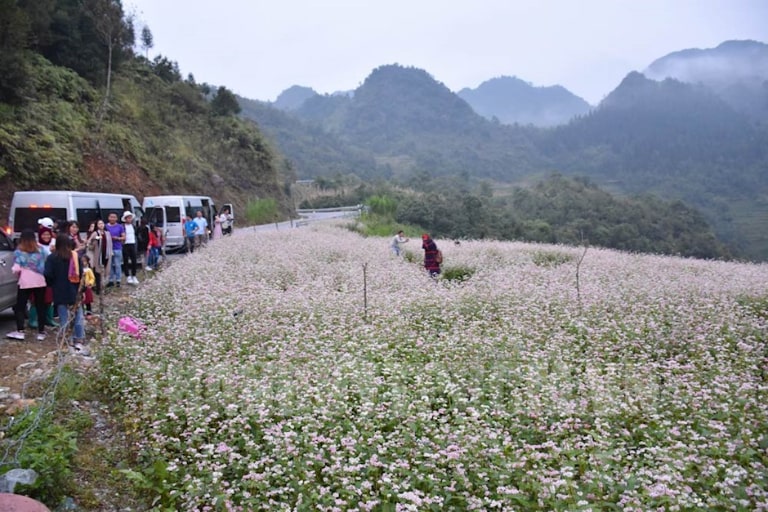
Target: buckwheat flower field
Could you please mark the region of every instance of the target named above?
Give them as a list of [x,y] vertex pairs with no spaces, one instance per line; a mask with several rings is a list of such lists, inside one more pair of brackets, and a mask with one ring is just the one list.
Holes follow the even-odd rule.
[[[157,494],[157,506],[181,510],[308,510],[333,511],[512,510],[768,510],[768,352],[767,343],[768,265],[703,261],[567,247],[495,242],[437,242],[445,255],[445,268],[471,269],[473,275],[464,281],[431,280],[419,265],[389,255],[387,239],[361,237],[340,227],[326,226],[229,237],[177,262],[136,291],[137,314],[149,327],[141,340],[116,334],[102,346],[100,358],[112,390],[120,399],[147,470],[144,478]],[[421,258],[420,241],[410,241],[405,247]]]

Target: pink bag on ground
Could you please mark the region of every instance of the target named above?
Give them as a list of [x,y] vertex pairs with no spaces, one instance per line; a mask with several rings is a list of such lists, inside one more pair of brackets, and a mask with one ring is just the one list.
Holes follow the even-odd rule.
[[118,330],[122,332],[130,335],[138,339],[142,336],[143,332],[147,327],[139,320],[129,316],[124,316],[119,319],[118,324]]

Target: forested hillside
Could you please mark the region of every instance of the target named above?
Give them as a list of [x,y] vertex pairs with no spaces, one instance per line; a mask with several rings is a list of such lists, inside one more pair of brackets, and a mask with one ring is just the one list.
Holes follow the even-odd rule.
[[337,188],[337,193],[303,201],[301,207],[314,208],[366,202],[369,212],[365,217],[365,233],[382,237],[403,228],[413,236],[424,230],[439,238],[517,240],[583,246],[601,246],[636,252],[657,253],[702,258],[730,259],[734,255],[714,234],[709,224],[700,212],[679,201],[663,200],[651,195],[621,197],[607,192],[585,178],[571,178],[558,174],[552,174],[531,185],[512,187],[503,191],[496,190],[486,181],[475,184],[461,177],[433,178],[423,173],[400,188],[387,183],[365,184],[351,188],[340,182],[321,180],[325,188]]
[[258,123],[263,132],[272,138],[284,153],[291,156],[284,164],[299,178],[305,179],[310,177],[354,174],[362,178],[388,177],[389,173],[385,169],[378,166],[372,153],[343,142],[335,135],[326,131],[318,124],[302,122],[299,118],[290,115],[282,110],[263,102],[237,97],[242,110],[242,116]]
[[[205,84],[197,84],[191,75],[183,80],[174,61],[158,55],[152,62],[134,53],[135,35],[132,20],[126,17],[119,2],[109,0],[20,2],[0,0],[0,21],[5,34],[0,51],[0,215],[5,216],[14,189],[66,188],[131,193],[140,198],[150,193],[203,193],[242,205],[253,196],[282,197],[284,180],[282,160],[254,125],[235,116],[239,109],[235,96],[223,86],[214,91]],[[151,32],[145,31],[143,44],[151,44]]]
[[[768,214],[765,201],[768,194],[768,133],[765,126],[753,123],[706,88],[669,79],[662,82],[651,81],[638,73],[631,73],[593,112],[546,135],[541,146],[563,172],[589,176],[613,190],[629,193],[653,193],[662,197],[681,199],[703,211],[723,240],[734,245],[751,257],[768,257],[768,238],[765,230]],[[751,216],[757,210],[763,211],[766,219],[761,223]]]

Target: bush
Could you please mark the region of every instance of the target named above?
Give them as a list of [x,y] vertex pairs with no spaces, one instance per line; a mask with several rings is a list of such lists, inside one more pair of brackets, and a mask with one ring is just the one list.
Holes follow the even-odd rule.
[[468,280],[477,271],[471,268],[465,267],[449,267],[442,270],[442,279],[450,281],[457,281],[462,282]]
[[[32,406],[7,425],[4,442],[19,449],[17,456],[18,467],[34,470],[38,476],[34,483],[27,485],[18,485],[14,492],[29,496],[49,505],[56,505],[69,493],[73,492],[72,469],[75,455],[77,451],[77,439],[78,433],[91,427],[93,421],[87,413],[77,410],[67,409],[72,400],[83,398],[87,385],[81,377],[68,368],[64,368],[60,376],[53,407],[47,406],[42,398],[41,405]],[[3,467],[3,472],[12,468]]]
[[278,210],[277,201],[273,198],[267,198],[263,199],[256,199],[247,203],[245,217],[250,224],[264,224],[277,221],[278,215]]
[[573,260],[573,256],[565,253],[550,251],[538,251],[533,254],[532,259],[533,263],[538,266],[552,267],[557,266],[570,261]]

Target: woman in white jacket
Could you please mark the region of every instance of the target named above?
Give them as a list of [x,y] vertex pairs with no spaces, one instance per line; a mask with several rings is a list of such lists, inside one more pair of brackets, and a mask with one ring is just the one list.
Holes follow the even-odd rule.
[[393,238],[390,246],[392,251],[395,256],[400,256],[401,252],[400,245],[405,243],[409,241],[409,238],[404,237],[404,233],[401,229]]
[[97,295],[101,293],[104,281],[104,277],[108,277],[111,266],[112,252],[112,238],[110,232],[105,229],[105,222],[100,219],[94,223],[93,229],[89,229],[89,233],[86,242],[86,254],[88,257],[95,275],[95,285],[94,290]]

